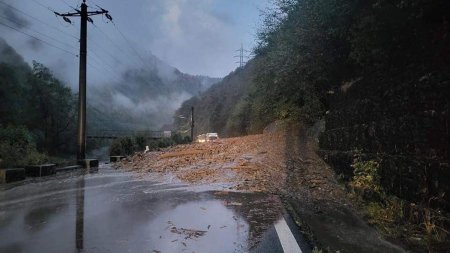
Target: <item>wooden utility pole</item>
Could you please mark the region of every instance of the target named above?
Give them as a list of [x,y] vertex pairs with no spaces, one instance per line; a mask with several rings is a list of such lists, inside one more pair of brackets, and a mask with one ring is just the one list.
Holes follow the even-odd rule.
[[87,62],[87,22],[93,23],[92,19],[88,16],[101,15],[105,15],[108,19],[112,21],[112,17],[109,15],[107,10],[103,9],[96,11],[88,11],[88,7],[85,0],[82,1],[81,10],[75,9],[76,12],[62,14],[57,12],[53,12],[58,16],[62,16],[65,22],[71,23],[71,20],[67,17],[80,17],[80,49],[79,60],[80,58],[79,67],[79,83],[78,116],[78,124],[77,147],[77,159],[81,160],[85,159],[86,143],[86,91],[87,69],[86,70]]
[[194,142],[194,107],[191,107],[191,142]]

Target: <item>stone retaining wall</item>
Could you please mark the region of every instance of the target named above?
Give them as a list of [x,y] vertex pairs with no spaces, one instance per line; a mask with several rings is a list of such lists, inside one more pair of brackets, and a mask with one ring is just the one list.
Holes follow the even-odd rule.
[[325,118],[325,130],[319,137],[320,154],[344,180],[350,180],[353,176],[352,162],[357,154],[362,160],[377,160],[380,165],[379,172],[382,186],[386,192],[417,203],[429,203],[450,210],[450,150],[450,74],[429,74],[415,77],[410,81],[385,83],[365,82],[364,79],[354,83],[350,88],[336,92],[330,99],[330,109]]

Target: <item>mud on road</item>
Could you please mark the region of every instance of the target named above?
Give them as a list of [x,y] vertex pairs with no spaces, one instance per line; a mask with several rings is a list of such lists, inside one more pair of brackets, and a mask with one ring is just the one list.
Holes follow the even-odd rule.
[[223,190],[223,185],[232,190],[259,192],[275,192],[286,182],[285,161],[285,137],[282,131],[234,138],[220,139],[214,142],[180,145],[157,152],[139,153],[121,162],[120,166],[135,171],[159,175],[162,179],[171,180],[192,184],[203,185],[216,185]]
[[372,227],[363,220],[350,201],[344,187],[338,183],[332,170],[316,153],[317,144],[314,140],[314,136],[309,136],[305,127],[300,124],[289,124],[281,122],[276,122],[267,127],[263,134],[223,139],[213,142],[181,145],[155,152],[139,153],[120,162],[117,166],[147,175],[157,176],[159,180],[186,183],[193,185],[206,185],[211,189],[236,191],[265,192],[276,194],[281,196],[287,208],[296,221],[305,237],[309,239],[311,246],[331,252],[404,252],[401,248],[388,242]]

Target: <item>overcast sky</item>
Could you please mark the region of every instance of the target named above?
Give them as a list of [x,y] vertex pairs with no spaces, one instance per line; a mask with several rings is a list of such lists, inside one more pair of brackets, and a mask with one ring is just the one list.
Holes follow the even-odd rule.
[[[255,36],[257,28],[261,21],[260,14],[268,5],[267,0],[99,0],[87,0],[88,5],[95,11],[97,5],[109,10],[115,24],[110,23],[102,16],[93,17],[94,25],[89,24],[88,35],[89,60],[88,73],[88,82],[107,82],[115,78],[120,70],[127,67],[143,65],[142,59],[151,53],[163,61],[185,73],[221,77],[226,75],[237,67],[234,56],[242,41],[245,49],[251,49],[255,44]],[[78,58],[71,54],[78,55],[79,18],[71,18],[72,26],[56,16],[47,8],[60,12],[74,11],[68,6],[78,7],[82,0],[0,0],[0,23],[8,25],[46,41],[69,52],[54,48],[11,29],[0,25],[0,35],[30,62],[35,59],[52,68],[57,75],[75,88],[78,81]],[[2,3],[6,3],[26,13],[26,15]],[[120,32],[128,39],[122,37]]]

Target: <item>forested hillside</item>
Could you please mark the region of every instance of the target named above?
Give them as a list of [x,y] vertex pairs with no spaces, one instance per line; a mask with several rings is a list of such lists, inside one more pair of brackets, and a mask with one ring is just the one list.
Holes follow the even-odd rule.
[[[346,90],[356,83],[369,87],[385,84],[392,89],[399,82],[408,83],[406,88],[415,89],[415,85],[410,83],[432,73],[446,74],[449,60],[449,37],[448,12],[450,4],[446,1],[334,1],[330,0],[310,1],[283,0],[277,2],[278,7],[266,15],[265,21],[258,34],[259,44],[255,50],[256,58],[242,70],[238,69],[227,77],[223,81],[201,95],[186,102],[179,112],[185,112],[187,107],[208,107],[204,114],[199,110],[199,131],[215,131],[235,135],[235,131],[227,132],[227,125],[240,126],[239,133],[244,134],[262,130],[264,126],[275,119],[296,118],[311,123],[323,117],[330,108],[331,98],[342,90]],[[210,125],[217,120],[211,117],[217,117],[226,124]],[[225,98],[232,90],[237,92],[233,99]],[[222,106],[216,100],[226,100],[232,103]],[[219,116],[211,111],[214,110],[225,113]],[[239,77],[245,81],[235,81]]]
[[40,63],[34,62],[31,68],[18,53],[3,40],[0,38],[0,166],[6,166],[23,165],[29,163],[43,162],[47,159],[45,155],[62,156],[75,152],[76,108],[76,97],[67,86],[53,76],[52,72]]
[[245,68],[239,68],[231,73],[220,82],[214,85],[200,95],[192,98],[184,102],[181,108],[178,109],[175,114],[175,126],[184,131],[187,129],[188,119],[191,112],[191,107],[195,107],[195,117],[196,125],[195,132],[199,134],[207,132],[217,132],[222,136],[235,136],[247,133],[246,129],[250,123],[245,112],[247,104],[245,103],[244,98],[249,95],[254,75],[256,60],[251,60]]
[[[450,235],[444,230],[430,230],[430,226],[446,227],[444,220],[434,208],[449,210],[450,172],[449,162],[450,82],[450,2],[444,0],[430,1],[424,0],[396,1],[378,0],[368,1],[318,0],[278,0],[276,8],[265,15],[265,21],[258,34],[259,43],[255,50],[255,59],[242,69],[238,69],[212,88],[198,96],[184,103],[177,113],[186,113],[189,107],[194,106],[197,112],[196,119],[198,132],[216,131],[226,136],[259,132],[269,123],[281,119],[300,121],[310,126],[320,120],[325,120],[325,132],[320,135],[320,153],[352,190],[361,196],[367,205],[368,216],[390,236],[399,237],[394,228],[415,224],[417,230],[429,235],[427,240],[444,241]],[[383,219],[391,219],[391,224]],[[421,217],[410,216],[415,213]],[[396,209],[396,213],[389,212]]]

